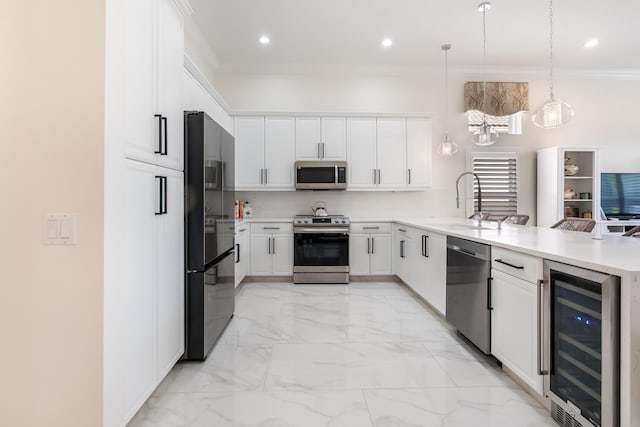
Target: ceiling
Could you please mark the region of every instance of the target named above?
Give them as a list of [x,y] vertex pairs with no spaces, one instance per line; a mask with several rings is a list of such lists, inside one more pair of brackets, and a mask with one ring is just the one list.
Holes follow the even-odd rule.
[[[263,70],[350,68],[424,70],[443,70],[444,55],[440,45],[450,42],[449,63],[452,70],[482,70],[482,14],[476,9],[480,1],[468,0],[255,0],[189,0],[195,12],[193,19],[215,54],[220,68]],[[640,75],[640,0],[597,1],[591,0],[561,0],[554,3],[554,63],[559,73],[564,71],[616,73]],[[549,55],[548,2],[543,0],[493,0],[491,10],[486,13],[487,35],[487,70],[524,71],[541,71],[548,69]],[[582,46],[589,38],[598,38],[601,44],[588,50]],[[272,38],[268,46],[259,45],[258,39],[263,33]],[[384,49],[380,44],[384,37],[392,38],[394,45]]]

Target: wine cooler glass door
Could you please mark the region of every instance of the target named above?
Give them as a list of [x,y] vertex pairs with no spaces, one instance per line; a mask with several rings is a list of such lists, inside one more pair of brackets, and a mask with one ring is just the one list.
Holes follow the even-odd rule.
[[618,396],[611,396],[617,388],[618,366],[617,362],[618,348],[618,287],[610,285],[613,277],[566,265],[567,269],[549,270],[549,362],[549,391],[567,407],[570,413],[595,426],[613,425],[610,418],[618,410],[615,404]]

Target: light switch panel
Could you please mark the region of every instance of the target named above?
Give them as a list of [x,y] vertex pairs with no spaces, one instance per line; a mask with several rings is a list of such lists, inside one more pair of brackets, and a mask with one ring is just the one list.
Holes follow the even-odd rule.
[[44,220],[44,243],[47,245],[75,245],[77,238],[76,226],[77,220],[77,214],[67,213],[63,214],[46,214]]

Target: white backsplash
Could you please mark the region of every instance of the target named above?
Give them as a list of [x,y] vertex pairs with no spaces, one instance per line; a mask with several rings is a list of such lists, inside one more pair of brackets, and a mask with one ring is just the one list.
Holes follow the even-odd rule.
[[312,214],[311,206],[317,201],[326,201],[328,214],[342,214],[354,219],[361,218],[414,218],[440,216],[463,216],[464,210],[455,208],[455,198],[451,198],[446,189],[431,189],[426,191],[397,192],[335,191],[290,191],[236,192],[237,198],[243,201],[249,201],[253,211],[253,218],[271,218],[292,217],[297,214]]

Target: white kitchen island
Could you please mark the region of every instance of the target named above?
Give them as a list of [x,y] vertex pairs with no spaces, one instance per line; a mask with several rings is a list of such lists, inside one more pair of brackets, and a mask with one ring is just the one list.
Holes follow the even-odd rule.
[[554,229],[511,225],[503,225],[501,229],[497,229],[497,223],[484,221],[480,224],[476,221],[453,218],[420,218],[418,219],[394,219],[395,223],[472,240],[478,242],[576,266],[618,276],[621,280],[620,311],[620,426],[640,426],[640,384],[640,239],[616,235],[604,234],[601,239],[594,239],[591,233],[572,232]]

